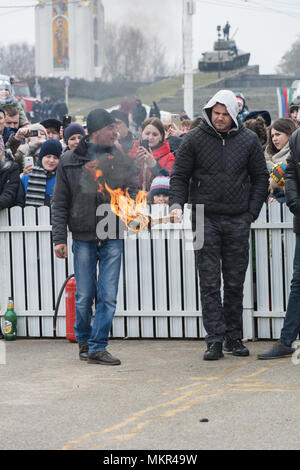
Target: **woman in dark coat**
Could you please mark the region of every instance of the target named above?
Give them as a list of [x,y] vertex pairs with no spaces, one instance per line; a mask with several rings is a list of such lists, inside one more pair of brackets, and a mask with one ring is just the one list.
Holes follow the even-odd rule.
[[149,116],[150,117],[156,117],[160,119],[161,117],[160,111],[158,107],[156,102],[154,101],[153,101],[150,109]]

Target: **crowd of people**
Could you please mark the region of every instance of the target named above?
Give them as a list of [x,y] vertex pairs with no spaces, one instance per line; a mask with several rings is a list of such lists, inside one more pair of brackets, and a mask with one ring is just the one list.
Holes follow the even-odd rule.
[[[38,206],[45,205],[50,207],[55,183],[56,169],[60,159],[67,150],[75,150],[83,136],[87,134],[86,124],[82,125],[72,121],[70,116],[63,114],[60,119],[51,112],[50,100],[46,98],[44,102],[46,111],[42,111],[41,103],[37,100],[38,112],[34,110],[34,115],[41,117],[37,123],[35,117],[31,121],[26,117],[21,121],[22,112],[15,104],[0,102],[0,152],[3,169],[2,180],[11,182],[2,189],[3,204],[0,203],[1,209],[19,205],[23,207],[30,205]],[[187,118],[186,113],[182,112],[181,123],[179,128],[171,121],[163,123],[160,118],[160,110],[154,101],[148,113],[138,98],[134,107],[125,107],[121,103],[119,108],[111,112],[117,129],[117,135],[114,144],[120,151],[130,156],[132,160],[139,169],[139,180],[140,188],[149,192],[149,198],[152,181],[156,177],[162,175],[169,179],[177,150],[185,134],[194,123]],[[10,174],[12,172],[20,177],[20,185],[14,184]],[[10,198],[5,198],[5,192],[10,193]],[[39,194],[35,194],[38,186]],[[139,108],[144,108],[142,113]],[[40,184],[43,179],[44,185]]]
[[42,100],[36,99],[32,106],[32,122],[37,123],[43,120],[50,118],[55,118],[61,121],[63,120],[63,116],[68,115],[68,108],[64,98],[60,98],[58,101],[50,97],[46,97]]
[[[293,186],[294,196],[286,192],[287,182],[286,175],[291,173],[291,143],[299,133],[299,109],[292,103],[289,117],[279,118],[272,122],[270,114],[266,110],[249,111],[244,95],[221,89],[203,108],[203,116],[196,115],[190,118],[185,111],[162,120],[157,103],[153,102],[148,114],[139,97],[132,105],[126,97],[112,113],[100,108],[90,111],[84,126],[72,121],[66,113],[53,116],[40,113],[38,122],[31,122],[23,116],[15,102],[0,94],[0,179],[0,210],[16,205],[39,207],[45,205],[50,207],[56,256],[64,259],[67,255],[67,227],[72,232],[75,276],[77,285],[75,333],[79,344],[79,358],[92,363],[119,365],[121,360],[110,355],[106,348],[116,304],[122,249],[122,243],[118,236],[99,241],[98,227],[103,219],[97,208],[111,199],[110,189],[120,188],[134,199],[140,189],[146,191],[150,202],[156,204],[169,204],[174,219],[181,220],[184,203],[204,204],[205,210],[204,246],[196,250],[196,263],[199,274],[203,321],[207,333],[204,360],[215,360],[223,357],[223,350],[238,356],[247,356],[249,352],[242,342],[243,285],[248,264],[250,224],[257,218],[264,203],[287,203],[296,216],[298,208],[297,184]],[[294,321],[293,334],[274,351],[261,358],[282,357],[291,353],[291,341],[299,322]],[[92,328],[90,324],[95,288],[97,292],[96,316]],[[221,268],[224,281],[224,299],[222,304],[220,293]],[[101,271],[95,287],[97,262],[101,262]],[[197,230],[193,208],[193,229]]]

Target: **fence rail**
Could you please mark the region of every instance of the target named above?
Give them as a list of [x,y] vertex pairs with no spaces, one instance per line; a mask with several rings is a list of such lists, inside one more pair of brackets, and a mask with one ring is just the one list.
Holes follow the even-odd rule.
[[[187,210],[182,224],[168,224],[154,228],[151,233],[131,234],[124,242],[124,252],[119,287],[117,309],[111,333],[112,337],[125,338],[202,338],[206,335],[202,320],[199,286],[192,247],[192,234]],[[38,209],[31,207],[23,209],[15,207],[0,212],[0,315],[4,315],[8,297],[12,294],[18,318],[18,335],[22,337],[54,337],[53,318],[56,301],[61,288],[67,276],[73,272],[73,259],[71,247],[71,234],[68,235],[68,260],[56,259],[53,250],[49,209],[45,206]],[[292,216],[286,206],[274,203],[263,207],[259,217],[251,227],[250,260],[246,276],[244,293],[243,338],[279,338],[288,298],[291,279],[295,241],[292,229]],[[64,296],[59,306],[56,330],[56,337],[66,336]]]

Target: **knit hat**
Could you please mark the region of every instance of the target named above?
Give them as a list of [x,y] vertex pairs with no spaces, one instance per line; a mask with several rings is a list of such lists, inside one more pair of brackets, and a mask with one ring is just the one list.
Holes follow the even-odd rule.
[[76,134],[80,134],[83,136],[85,136],[85,131],[83,127],[80,124],[76,123],[71,123],[64,129],[63,134],[64,139],[66,144],[68,144],[68,141],[70,137]]
[[162,194],[167,195],[169,195],[170,186],[170,182],[169,171],[166,169],[162,168],[160,171],[158,176],[153,179],[150,189],[150,193],[151,197]]
[[280,186],[284,186],[285,184],[285,173],[287,162],[285,161],[286,162],[274,164],[271,168],[270,171],[270,175],[273,180]]
[[104,109],[100,108],[101,109],[95,109],[90,112],[87,117],[87,124],[88,134],[90,135],[94,132],[103,128],[109,125],[116,123],[115,119],[114,118],[109,112]]
[[129,127],[129,120],[128,115],[123,112],[119,110],[114,110],[111,112],[111,116],[114,118],[118,119],[125,123],[126,126]]
[[59,158],[62,152],[62,146],[59,140],[55,139],[48,139],[48,140],[44,142],[40,150],[38,162],[41,164],[42,160],[43,157],[47,155],[54,155],[58,157],[56,158]]
[[291,102],[289,108],[289,112],[292,113],[290,112],[297,110],[297,112],[299,108],[299,104],[292,102]]
[[12,102],[14,98],[12,90],[11,84],[8,80],[4,79],[0,79],[0,91],[2,90],[6,90],[9,92],[9,96],[6,98],[0,98],[0,103],[3,104],[8,104]]

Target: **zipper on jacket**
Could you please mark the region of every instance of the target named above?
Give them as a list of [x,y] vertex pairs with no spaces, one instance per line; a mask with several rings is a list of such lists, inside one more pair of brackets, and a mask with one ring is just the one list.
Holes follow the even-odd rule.
[[225,171],[226,164],[224,154],[224,150],[223,150],[225,146],[225,140],[219,133],[221,140],[222,138],[222,144],[221,161],[222,171]]

